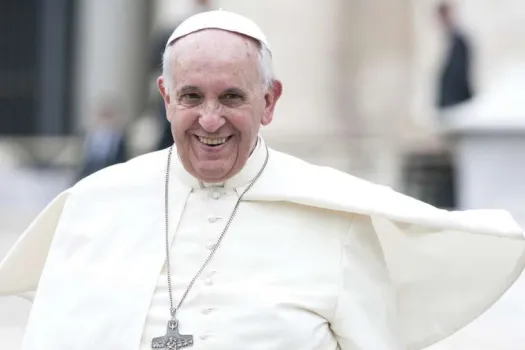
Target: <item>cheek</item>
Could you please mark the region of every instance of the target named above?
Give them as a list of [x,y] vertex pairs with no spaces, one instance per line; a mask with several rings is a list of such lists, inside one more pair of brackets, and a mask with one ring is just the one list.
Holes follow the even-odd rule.
[[250,112],[240,113],[232,115],[228,118],[229,123],[236,129],[241,133],[241,135],[245,137],[250,135],[256,133],[260,125],[261,120],[253,116],[259,114],[254,114]]
[[197,118],[194,114],[187,111],[177,111],[172,113],[169,119],[171,124],[172,133],[178,136],[183,136],[196,122]]

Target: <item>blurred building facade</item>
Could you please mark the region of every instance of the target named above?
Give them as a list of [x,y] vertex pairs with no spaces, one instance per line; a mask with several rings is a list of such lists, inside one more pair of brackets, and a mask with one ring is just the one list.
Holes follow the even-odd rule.
[[71,112],[72,91],[73,41],[75,3],[67,1],[41,0],[23,0],[21,1],[5,1],[0,4],[0,130],[2,135],[30,136],[39,135],[65,135],[71,132],[71,125],[68,116]]
[[[253,18],[265,31],[273,47],[277,75],[284,82],[284,94],[279,104],[274,122],[262,132],[271,146],[319,164],[332,166],[373,181],[388,185],[443,207],[452,206],[453,188],[453,172],[448,153],[447,140],[437,133],[437,116],[434,107],[436,70],[445,45],[434,13],[438,0],[414,1],[406,0],[349,1],[335,0],[320,2],[316,0],[261,1],[211,0],[208,6],[239,12]],[[0,114],[0,152],[9,153],[16,149],[21,163],[71,167],[78,166],[83,135],[90,127],[91,117],[102,101],[111,99],[120,105],[122,122],[131,125],[148,111],[159,115],[159,99],[153,84],[160,71],[160,59],[166,34],[186,17],[201,9],[194,0],[43,0],[3,1],[1,42],[6,54],[0,57]],[[517,0],[508,0],[494,4],[489,1],[455,0],[461,23],[474,39],[476,56],[474,77],[476,88],[482,90],[492,73],[510,60],[523,59],[523,5]]]
[[[272,45],[278,78],[284,82],[284,91],[273,123],[261,131],[271,146],[318,164],[331,166],[392,187],[441,207],[455,207],[455,167],[452,161],[453,144],[448,136],[440,132],[439,115],[434,105],[437,85],[436,76],[447,45],[434,13],[439,0],[210,0],[208,6],[243,13],[259,23]],[[167,34],[186,17],[200,9],[194,0],[9,0],[0,2],[0,257],[47,202],[74,179],[74,169],[81,167],[84,135],[91,129],[92,117],[101,104],[109,100],[119,105],[119,121],[133,130],[130,147],[135,155],[155,148],[162,117],[160,98],[155,89],[155,80],[159,73],[163,46]],[[475,59],[473,63],[473,86],[482,99],[501,70],[525,62],[525,3],[520,0],[451,0],[457,6],[458,19],[473,41]],[[461,334],[466,335],[433,347],[433,350],[472,349],[517,350],[516,344],[523,344],[524,305],[519,298],[525,285],[503,306]],[[0,323],[9,324],[8,328],[0,327],[0,348],[18,349],[27,314],[9,300],[0,306],[7,314],[0,315]],[[2,323],[1,315],[7,315],[8,321]],[[518,205],[525,199],[513,198]]]

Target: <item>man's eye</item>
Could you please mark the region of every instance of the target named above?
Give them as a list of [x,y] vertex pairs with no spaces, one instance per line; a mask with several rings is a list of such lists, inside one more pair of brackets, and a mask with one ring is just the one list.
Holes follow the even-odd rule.
[[189,102],[193,103],[198,102],[201,98],[201,96],[199,94],[195,93],[188,93],[181,96],[181,101],[185,102]]
[[237,106],[243,103],[244,99],[245,98],[241,95],[236,93],[226,93],[222,95],[221,94],[220,100],[225,104],[229,106]]
[[232,100],[236,99],[241,98],[239,95],[231,93],[229,93],[224,95],[223,94],[223,98],[227,100]]

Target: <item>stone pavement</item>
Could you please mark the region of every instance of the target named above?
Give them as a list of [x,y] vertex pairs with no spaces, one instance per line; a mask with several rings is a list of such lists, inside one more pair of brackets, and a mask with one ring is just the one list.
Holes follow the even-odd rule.
[[[15,241],[23,230],[39,211],[58,193],[68,185],[69,174],[60,172],[3,171],[0,168],[0,259],[4,256],[8,249]],[[518,282],[496,306],[469,326],[446,340],[427,349],[428,350],[521,350],[525,349],[525,275]],[[21,341],[29,313],[30,303],[24,299],[13,297],[0,298],[0,350],[19,350],[21,346]]]

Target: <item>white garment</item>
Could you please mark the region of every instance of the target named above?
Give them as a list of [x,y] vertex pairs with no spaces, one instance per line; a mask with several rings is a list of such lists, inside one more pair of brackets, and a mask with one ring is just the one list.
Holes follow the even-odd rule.
[[[391,327],[394,323],[393,295],[384,282],[387,278],[381,259],[379,244],[366,217],[342,212],[324,212],[311,207],[282,202],[249,202],[243,204],[214,257],[190,293],[178,315],[182,334],[194,334],[195,349],[263,350],[278,349],[335,350],[339,341],[343,350],[354,349],[354,343],[366,348],[379,350],[402,349]],[[193,276],[197,272],[217,241],[241,193],[230,186],[247,184],[258,172],[264,161],[265,150],[258,147],[248,167],[223,187],[200,188],[195,182],[187,181],[193,189],[186,202],[171,248],[172,281],[174,288],[174,302],[178,303]],[[165,334],[170,309],[165,268],[158,279],[146,322],[140,350],[151,349],[151,339]],[[361,256],[366,263],[366,271],[373,269],[377,275],[361,273],[357,263],[350,268],[344,263],[353,254]],[[353,339],[359,335],[346,329],[362,329],[362,324],[370,322],[367,318],[372,312],[376,318],[366,329],[375,337]],[[360,285],[359,289],[352,289],[359,304],[345,297],[349,292],[345,286]],[[178,162],[174,168],[180,178],[191,179]],[[340,333],[333,335],[329,324]]]
[[[195,335],[194,349],[266,349],[270,350],[307,349],[334,350],[338,341],[343,350],[364,349],[404,349],[422,348],[447,336],[471,321],[491,306],[519,276],[525,264],[523,233],[506,212],[492,211],[451,213],[439,210],[390,190],[327,168],[313,166],[278,152],[270,151],[268,166],[259,180],[243,199],[238,215],[215,256],[178,314],[182,333]],[[24,350],[55,350],[73,346],[79,350],[146,349],[150,338],[165,334],[168,313],[164,278],[162,271],[164,260],[164,227],[163,212],[166,151],[160,151],[98,172],[58,197],[34,222],[0,264],[0,295],[18,294],[38,288],[26,334]],[[235,198],[255,174],[264,155],[264,142],[239,174],[224,184],[224,194],[216,200],[206,198],[207,192],[174,160],[170,191],[170,237],[173,255],[174,297],[176,302],[206,256],[209,239],[217,237],[219,222],[208,222],[207,215],[225,217]]]

